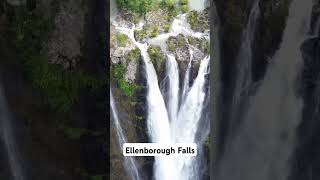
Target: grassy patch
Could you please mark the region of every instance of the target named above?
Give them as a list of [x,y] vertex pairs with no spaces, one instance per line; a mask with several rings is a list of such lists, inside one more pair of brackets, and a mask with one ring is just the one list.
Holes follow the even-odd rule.
[[121,33],[117,33],[116,37],[117,39],[118,45],[121,47],[125,47],[126,46],[128,42],[128,38],[125,34]]

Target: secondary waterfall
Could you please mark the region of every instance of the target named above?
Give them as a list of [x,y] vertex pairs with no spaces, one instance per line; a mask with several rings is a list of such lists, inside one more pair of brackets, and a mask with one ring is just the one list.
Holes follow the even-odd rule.
[[294,146],[296,129],[301,119],[301,114],[303,102],[301,98],[296,95],[296,83],[302,64],[300,45],[307,35],[310,23],[310,18],[312,6],[312,0],[300,1],[302,0],[292,0],[286,25],[283,34],[282,42],[279,49],[271,60],[264,78],[261,85],[254,96],[250,99],[250,104],[249,109],[241,126],[234,139],[227,144],[226,150],[219,169],[218,179],[231,180],[235,179],[242,180],[268,180],[272,179],[283,180],[287,180],[290,167],[289,162]]
[[[122,145],[125,143],[127,143],[127,139],[122,129],[118,115],[112,92],[110,88],[110,105],[113,117],[115,127],[116,127],[119,144],[120,149],[122,149]],[[131,157],[126,157],[128,156],[124,157],[125,163],[125,167],[128,172],[133,180],[140,180],[140,177],[135,160]]]
[[[177,61],[173,55],[166,51],[166,40],[170,37],[180,34],[209,40],[209,32],[200,33],[192,31],[188,22],[186,14],[180,14],[173,22],[169,32],[148,40],[144,43],[137,42],[134,37],[134,29],[140,29],[143,24],[130,28],[119,25],[115,22],[112,22],[117,31],[127,35],[130,39],[140,50],[145,67],[148,92],[147,93],[147,103],[148,107],[147,118],[147,125],[150,138],[154,143],[165,143],[169,144],[176,143],[197,143],[200,149],[203,142],[196,142],[196,132],[206,133],[202,136],[206,136],[208,132],[209,124],[203,127],[207,129],[199,129],[198,124],[202,117],[202,111],[205,105],[206,87],[207,76],[209,72],[210,57],[208,56],[201,60],[198,74],[190,88],[189,81],[191,63],[193,59],[191,56],[188,68],[186,73],[187,75],[185,80],[182,92],[179,87],[179,69]],[[154,168],[154,178],[157,180],[199,180],[201,175],[198,171],[198,161],[190,157],[155,157]],[[168,98],[163,97],[159,85],[160,83],[153,65],[148,54],[147,50],[150,44],[155,45],[159,45],[166,54],[167,60],[166,76],[169,80],[168,91]]]
[[15,142],[14,133],[13,135],[11,120],[12,122],[9,111],[7,107],[6,101],[2,87],[0,86],[0,118],[1,128],[0,130],[1,134],[1,138],[5,146],[7,153],[12,176],[14,180],[23,180],[25,179],[24,174],[22,169],[18,150],[16,145]]
[[243,32],[242,38],[242,42],[237,56],[237,68],[236,66],[237,78],[235,84],[233,99],[232,105],[231,124],[231,128],[230,132],[234,130],[233,126],[237,126],[237,124],[233,124],[233,122],[239,121],[240,111],[243,109],[245,101],[248,97],[252,81],[251,78],[252,65],[253,47],[254,37],[260,15],[260,9],[259,4],[260,0],[255,0],[250,13],[246,27]]

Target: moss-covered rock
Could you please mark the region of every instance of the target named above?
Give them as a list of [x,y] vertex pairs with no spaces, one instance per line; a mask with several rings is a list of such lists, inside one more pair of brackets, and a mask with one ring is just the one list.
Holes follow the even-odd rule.
[[157,46],[152,46],[148,48],[148,52],[150,59],[154,66],[160,80],[163,79],[165,72],[165,67],[166,57],[164,53],[165,52],[162,52],[161,48]]
[[159,26],[152,24],[153,25],[146,24],[146,26],[145,24],[141,30],[135,30],[134,32],[134,36],[137,41],[144,41],[148,38],[152,38],[158,36],[159,32]]
[[201,12],[195,11],[190,11],[188,14],[188,21],[190,25],[192,30],[198,32],[203,32],[207,30],[209,30],[209,21],[208,10],[206,10]]
[[188,40],[189,44],[197,48],[203,52],[205,54],[209,54],[210,52],[210,45],[209,40],[208,40],[205,38],[198,38],[190,36],[189,35]]
[[141,87],[135,82],[136,78],[137,70],[141,56],[140,51],[137,47],[136,49],[129,51],[125,56],[125,61],[120,62],[117,64],[112,64],[111,69],[111,73],[112,77],[116,82],[122,92],[123,93],[128,97],[133,97],[138,89]]
[[173,53],[178,61],[188,61],[190,57],[189,49],[188,47],[188,43],[185,36],[181,34],[180,34],[175,37],[169,37],[166,43],[167,45],[167,50]]

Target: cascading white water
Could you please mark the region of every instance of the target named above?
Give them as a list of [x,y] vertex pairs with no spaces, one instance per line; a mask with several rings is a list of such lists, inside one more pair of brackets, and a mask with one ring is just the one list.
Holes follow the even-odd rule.
[[25,179],[19,156],[19,153],[17,148],[12,130],[11,119],[9,111],[7,107],[6,100],[4,96],[3,90],[0,84],[0,118],[1,128],[0,130],[1,134],[1,138],[5,146],[8,156],[9,163],[12,175],[14,180],[23,180]]
[[[201,61],[199,72],[191,88],[189,86],[189,75],[184,79],[183,96],[180,96],[179,81],[179,70],[177,62],[173,55],[166,51],[166,40],[170,37],[180,34],[200,38],[205,38],[209,41],[209,32],[201,33],[192,31],[186,17],[186,13],[178,16],[173,22],[169,33],[162,34],[152,39],[148,39],[146,43],[139,43],[134,39],[134,29],[141,29],[142,23],[139,27],[133,26],[132,28],[122,27],[115,22],[112,23],[118,31],[127,35],[130,39],[140,50],[145,67],[148,91],[147,98],[148,112],[147,125],[151,141],[157,143],[191,143],[195,142],[198,123],[201,117],[204,104],[206,75],[208,74],[210,57],[208,56]],[[155,179],[160,180],[195,180],[199,179],[194,158],[183,157],[155,157],[154,172]],[[168,90],[167,107],[159,87],[159,83],[156,72],[147,52],[149,44],[160,46],[167,56],[167,77],[169,80]],[[190,74],[192,57],[191,56],[186,74]],[[191,54],[194,51],[190,50]]]
[[[110,90],[110,105],[113,117],[115,127],[116,127],[119,144],[119,145],[122,150],[122,145],[125,143],[127,143],[127,139],[124,133],[123,132],[118,115],[117,110],[113,96],[111,89]],[[126,156],[125,158],[124,156],[125,163],[125,167],[128,172],[130,176],[133,180],[140,180],[140,177],[135,160],[131,157]]]
[[271,61],[268,68],[264,79],[255,96],[251,99],[251,103],[246,118],[242,124],[240,129],[233,141],[230,141],[225,151],[224,157],[221,163],[219,174],[217,179],[231,180],[235,179],[242,180],[268,180],[272,179],[283,180],[287,180],[290,167],[289,161],[294,148],[296,128],[300,121],[303,102],[295,93],[296,89],[295,83],[300,72],[302,61],[300,46],[306,36],[308,31],[312,5],[312,0],[300,1],[302,0],[293,0],[291,3],[289,13],[280,48]]
[[184,80],[183,85],[182,93],[181,98],[184,99],[185,99],[186,94],[189,89],[190,84],[189,86],[190,73],[192,64],[193,54],[193,50],[191,49],[189,50],[190,56],[190,60],[188,64],[187,70],[186,71]]
[[167,72],[169,80],[169,95],[168,102],[169,100],[168,107],[169,116],[171,120],[178,116],[179,97],[179,72],[178,65],[174,56],[169,54],[166,56],[168,57],[167,66]]
[[[196,134],[198,128],[198,124],[201,117],[204,104],[205,96],[205,83],[206,79],[205,77],[209,72],[209,67],[210,57],[208,56],[201,62],[198,75],[195,80],[192,86],[188,91],[179,110],[178,116],[171,120],[171,125],[172,137],[176,143],[191,143],[195,142]],[[175,160],[175,164],[178,171],[180,173],[179,176],[181,180],[196,180],[200,178],[195,167],[196,162],[194,158],[188,157],[177,157]]]
[[[247,99],[250,90],[250,86],[252,82],[251,74],[253,50],[253,45],[254,37],[260,15],[260,9],[259,4],[260,0],[255,0],[253,4],[252,9],[250,13],[246,27],[243,32],[242,39],[239,51],[237,57],[237,77],[236,81],[233,95],[231,111],[233,112],[231,115],[231,121],[237,121],[237,118],[239,118],[239,112],[241,108],[242,104],[241,103],[243,99]],[[233,131],[233,129],[230,130]]]

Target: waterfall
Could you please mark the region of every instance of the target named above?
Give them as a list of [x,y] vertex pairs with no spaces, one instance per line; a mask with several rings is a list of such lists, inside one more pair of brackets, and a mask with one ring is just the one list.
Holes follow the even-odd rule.
[[[110,105],[113,117],[115,128],[116,126],[116,130],[118,138],[120,149],[122,149],[122,145],[125,143],[127,143],[127,139],[124,133],[123,132],[118,115],[114,99],[112,93],[111,88],[110,91]],[[125,167],[128,172],[133,180],[140,180],[140,177],[135,160],[131,157],[124,157],[125,163]]]
[[185,78],[183,84],[182,94],[181,98],[184,99],[185,99],[186,94],[189,89],[189,84],[190,74],[192,63],[193,54],[193,50],[191,49],[189,50],[190,56],[190,61],[189,61],[187,69],[185,74]]
[[259,4],[260,0],[255,0],[250,13],[248,21],[246,27],[243,32],[242,38],[242,42],[237,56],[237,68],[236,70],[237,74],[237,78],[235,84],[234,93],[233,95],[231,111],[232,111],[231,118],[231,131],[236,130],[232,127],[238,125],[232,123],[239,121],[240,111],[242,110],[244,103],[243,101],[247,99],[250,91],[250,86],[252,82],[251,75],[252,67],[253,45],[254,37],[260,15],[260,9]]
[[[192,31],[187,20],[187,14],[181,14],[175,18],[168,33],[158,35],[157,37],[148,40],[144,43],[137,42],[134,37],[134,30],[141,29],[142,24],[136,26],[134,25],[130,28],[121,26],[114,21],[112,23],[117,31],[127,35],[132,42],[139,48],[144,65],[148,91],[146,95],[148,108],[147,115],[147,123],[148,133],[152,142],[157,143],[171,144],[176,143],[197,143],[200,147],[203,142],[196,142],[196,135],[198,132],[208,134],[209,124],[204,127],[206,129],[199,129],[199,122],[202,116],[202,112],[205,105],[207,76],[209,73],[210,55],[201,60],[198,74],[192,86],[189,88],[189,78],[193,56],[191,55],[183,85],[182,91],[180,91],[179,82],[179,69],[177,61],[173,55],[166,51],[166,40],[170,37],[174,37],[180,34],[209,40],[209,32],[200,33]],[[155,157],[154,168],[154,178],[157,180],[196,180],[200,179],[200,173],[198,173],[198,162],[192,157]],[[163,97],[159,85],[159,81],[154,67],[147,51],[149,45],[158,45],[166,54],[167,59],[166,68],[166,77],[169,80],[167,98]],[[192,55],[193,50],[189,49]]]
[[175,118],[176,117],[178,113],[179,97],[179,72],[178,65],[174,56],[169,54],[166,56],[168,57],[167,66],[167,72],[169,80],[169,95],[168,99],[169,103],[168,109],[170,118],[171,120]]
[[282,41],[279,49],[271,60],[263,81],[256,94],[251,98],[248,112],[235,138],[227,144],[226,150],[218,171],[217,179],[232,180],[268,180],[272,179],[283,180],[287,180],[290,167],[289,162],[295,143],[295,137],[296,129],[301,119],[301,114],[303,102],[301,98],[296,95],[296,83],[302,64],[302,60],[300,48],[301,43],[307,35],[312,7],[312,0],[300,1],[302,0],[293,0],[290,5],[289,14],[284,32]]
[[0,111],[1,131],[1,138],[5,146],[6,150],[8,154],[8,158],[12,176],[14,180],[23,180],[25,179],[19,156],[19,153],[16,145],[11,123],[12,119],[10,116],[10,114],[7,106],[6,101],[2,87],[0,85]]

